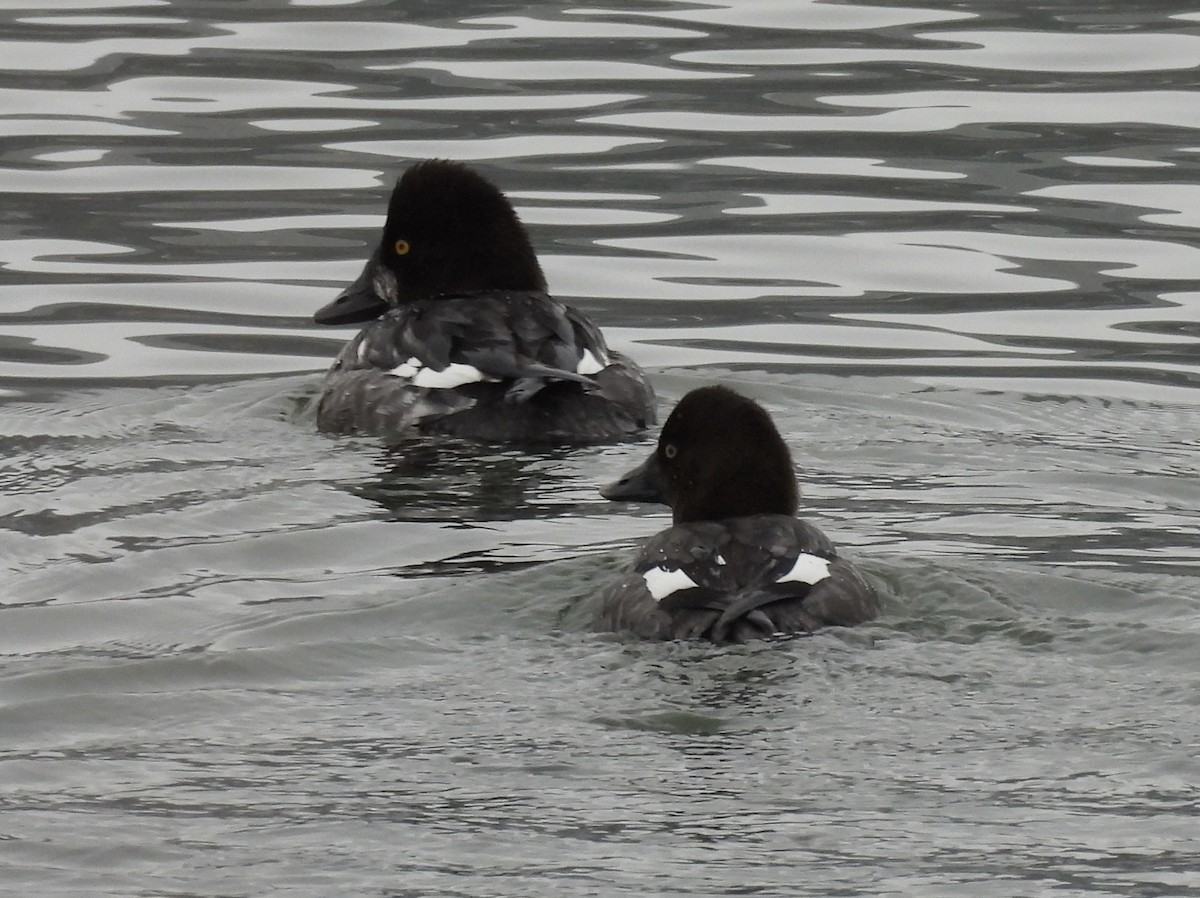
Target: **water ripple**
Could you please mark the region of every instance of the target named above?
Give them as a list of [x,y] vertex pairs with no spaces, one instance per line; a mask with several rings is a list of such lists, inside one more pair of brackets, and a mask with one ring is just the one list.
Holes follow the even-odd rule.
[[817,66],[838,67],[867,64],[916,64],[1042,73],[1057,72],[1115,73],[1194,69],[1200,56],[1200,37],[1184,34],[1150,33],[1118,34],[1044,33],[1000,30],[914,33],[913,41],[956,45],[933,50],[910,49],[796,48],[707,51],[682,53],[674,57],[681,63],[717,66]]
[[1022,125],[1100,125],[1119,122],[1180,128],[1200,128],[1200,115],[1189,92],[1145,90],[1096,92],[1081,94],[1003,91],[925,91],[870,95],[829,95],[815,98],[818,103],[852,109],[865,107],[879,111],[864,115],[762,114],[675,110],[622,113],[584,117],[582,123],[645,129],[690,132],[810,133],[832,131],[842,133],[913,133],[954,130],[971,125],[1012,123]]
[[[24,894],[396,894],[546,897],[601,894],[974,894],[1195,894],[1200,506],[1200,249],[1196,244],[1197,14],[1183,5],[1071,0],[1006,5],[704,0],[562,8],[295,0],[287,5],[149,0],[13,0],[0,11],[0,189],[6,205],[0,264],[0,809],[0,859],[8,887]],[[651,449],[653,434],[631,444],[532,451],[415,440],[394,446],[317,434],[314,407],[321,372],[352,330],[314,328],[309,317],[359,271],[375,239],[393,180],[414,157],[472,161],[515,199],[556,294],[583,308],[650,373],[664,412],[695,385],[723,382],[763,402],[793,450],[804,511],[861,567],[885,598],[880,621],[803,640],[738,647],[640,643],[589,632],[588,600],[669,517],[663,508],[608,503],[595,492]]]

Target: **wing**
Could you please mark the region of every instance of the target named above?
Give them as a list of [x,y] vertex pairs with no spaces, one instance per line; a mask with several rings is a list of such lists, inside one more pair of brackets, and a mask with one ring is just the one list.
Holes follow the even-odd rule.
[[375,368],[420,387],[451,388],[474,382],[509,382],[505,398],[513,402],[524,402],[550,382],[565,381],[578,383],[587,390],[604,393],[608,385],[591,377],[605,371],[614,361],[598,328],[579,312],[540,292],[494,291],[489,293],[431,299],[396,308],[367,326],[340,354],[334,369]]
[[649,539],[629,573],[602,594],[598,624],[614,630],[628,630],[647,638],[674,639],[708,638],[721,643],[773,636],[807,634],[827,624],[851,624],[870,619],[878,614],[878,600],[872,588],[851,563],[838,557],[826,536],[815,527],[791,517],[761,515],[721,522],[701,522],[675,526]]
[[406,314],[396,332],[396,342],[401,354],[407,353],[419,363],[414,379],[418,385],[435,386],[468,378],[484,381],[512,381],[505,399],[524,402],[551,381],[572,381],[592,390],[596,386],[590,376],[608,366],[608,352],[595,329],[580,328],[566,307],[543,293],[499,292],[467,297],[454,297],[428,301],[403,310]]
[[596,626],[615,631],[629,631],[643,638],[666,639],[693,639],[705,636],[723,610],[727,589],[719,572],[720,547],[727,536],[719,525],[704,522],[669,528],[650,538],[633,563],[631,570],[601,593]]
[[731,521],[731,556],[743,552],[752,557],[764,552],[770,559],[756,566],[748,562],[742,569],[761,572],[744,585],[715,625],[719,631],[756,612],[761,612],[779,632],[811,631],[825,625],[851,625],[875,618],[880,612],[879,597],[857,568],[848,560],[840,557],[827,536],[816,527],[803,520],[782,516],[760,516]]

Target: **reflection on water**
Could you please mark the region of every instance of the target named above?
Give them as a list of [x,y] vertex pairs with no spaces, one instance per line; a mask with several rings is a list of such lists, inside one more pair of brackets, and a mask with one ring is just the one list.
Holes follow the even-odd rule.
[[[0,567],[0,860],[8,887],[29,894],[690,894],[969,894],[1087,894],[1198,895],[1194,809],[1200,406],[1200,247],[1196,244],[1199,14],[1180,3],[893,4],[703,0],[573,6],[295,1],[20,0],[0,10]],[[793,448],[808,514],[863,567],[888,600],[888,615],[867,627],[790,643],[725,649],[637,644],[587,633],[580,602],[615,574],[638,540],[665,525],[663,510],[607,504],[595,492],[651,443],[526,452],[448,443],[396,446],[317,435],[311,405],[320,375],[347,336],[314,328],[309,316],[359,271],[394,177],[415,157],[471,161],[514,197],[555,293],[593,314],[616,347],[647,365],[666,407],[698,383],[727,382],[765,403]]]

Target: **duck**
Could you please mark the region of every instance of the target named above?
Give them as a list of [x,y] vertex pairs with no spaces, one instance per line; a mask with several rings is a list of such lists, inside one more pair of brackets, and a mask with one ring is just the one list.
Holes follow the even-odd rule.
[[656,422],[655,393],[639,365],[609,348],[599,327],[582,312],[553,298],[527,232],[506,195],[473,168],[451,160],[431,159],[412,164],[394,184],[381,236],[356,280],[312,316],[316,324],[328,326],[365,325],[338,353],[324,378],[317,406],[317,428],[326,433],[371,435],[395,441],[422,434],[438,434],[485,442],[587,443],[618,440],[639,433]]
[[720,644],[806,635],[828,625],[850,626],[874,619],[882,611],[878,593],[853,563],[839,555],[829,538],[815,526],[796,516],[800,495],[789,450],[768,412],[758,403],[725,386],[704,386],[688,392],[668,415],[650,458],[599,491],[608,500],[664,503],[672,509],[672,526],[649,538],[623,574],[600,591],[595,604],[595,627],[657,640],[706,640]]

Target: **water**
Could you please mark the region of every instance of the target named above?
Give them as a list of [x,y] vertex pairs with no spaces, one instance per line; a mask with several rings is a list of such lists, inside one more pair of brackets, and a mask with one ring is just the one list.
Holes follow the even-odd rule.
[[[1200,635],[1200,244],[1197,240],[1199,14],[1185,3],[1001,3],[665,2],[562,8],[553,5],[205,2],[22,0],[0,12],[0,561],[0,892],[25,895],[913,895],[1200,896],[1198,642]],[[317,435],[311,406],[323,370],[348,334],[313,328],[307,317],[359,270],[396,173],[427,155],[471,161],[510,193],[531,230],[554,293],[595,315],[617,347],[648,367],[666,408],[699,383],[730,382],[769,407],[798,458],[807,514],[860,563],[886,596],[887,615],[868,626],[787,643],[724,648],[636,643],[587,631],[585,601],[666,518],[660,510],[608,505],[595,493],[651,443],[528,452],[441,443],[388,452],[372,441]]]

